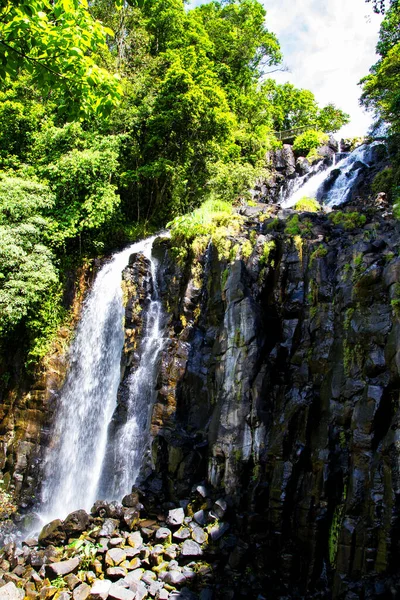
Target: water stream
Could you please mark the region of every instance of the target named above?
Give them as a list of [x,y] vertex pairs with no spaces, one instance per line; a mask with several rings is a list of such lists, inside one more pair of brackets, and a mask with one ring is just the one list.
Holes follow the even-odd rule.
[[[40,510],[42,519],[47,522],[53,518],[64,518],[70,511],[82,508],[89,510],[96,499],[101,478],[108,440],[108,428],[117,404],[117,393],[120,382],[120,364],[124,338],[123,322],[124,310],[122,299],[121,274],[131,254],[141,252],[151,261],[153,281],[157,280],[155,274],[156,265],[150,256],[154,237],[137,243],[118,253],[100,270],[84,304],[81,318],[70,353],[70,366],[66,381],[60,393],[51,439],[44,465],[44,479]],[[150,304],[147,329],[152,331],[148,336],[139,368],[140,374],[132,377],[132,405],[129,409],[131,415],[135,409],[136,387],[140,384],[139,379],[145,379],[149,390],[153,384],[151,368],[147,368],[154,348],[149,340],[158,335],[161,309],[160,303],[156,300]],[[117,492],[128,492],[134,480],[136,467],[135,454],[141,447],[136,441],[140,435],[140,431],[147,419],[147,410],[146,417],[128,422],[123,435],[125,447],[134,439],[122,468],[126,471],[121,481]],[[145,437],[142,429],[141,437]],[[144,356],[147,350],[146,362]]]
[[362,169],[368,169],[373,159],[373,148],[382,142],[373,142],[372,144],[360,146],[351,153],[338,152],[335,157],[331,166],[325,169],[321,163],[315,168],[311,178],[309,174],[303,177],[298,179],[296,186],[281,202],[282,208],[289,208],[295,205],[303,197],[314,198],[325,205],[330,207],[342,204],[348,200],[352,189]]

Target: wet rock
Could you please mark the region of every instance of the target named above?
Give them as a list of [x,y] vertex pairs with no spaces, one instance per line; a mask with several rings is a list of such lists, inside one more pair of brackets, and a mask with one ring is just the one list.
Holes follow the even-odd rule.
[[119,525],[119,521],[115,519],[111,518],[106,518],[98,534],[98,537],[105,537],[109,538],[112,537],[116,530],[118,529]]
[[182,586],[186,584],[186,579],[184,575],[184,574],[179,571],[175,570],[170,570],[166,575],[164,579],[164,582],[168,583],[174,586]]
[[[135,581],[137,582],[132,582],[130,586],[130,590],[135,593],[135,600],[143,600],[143,599],[148,597],[148,592],[146,586],[140,581]],[[151,581],[149,585],[149,589],[152,585],[156,582]]]
[[194,541],[201,545],[207,541],[208,537],[207,533],[201,528],[199,527],[195,527],[192,531],[191,536]]
[[189,529],[185,527],[181,528],[177,531],[173,533],[173,538],[176,540],[181,541],[187,539],[191,536],[191,533]]
[[116,567],[110,567],[106,569],[106,571],[107,577],[113,581],[126,577],[127,571],[124,567],[118,566]]
[[90,524],[91,520],[89,515],[83,510],[78,510],[69,514],[66,518],[63,523],[63,527],[65,532],[68,537],[72,537],[77,534],[79,534],[87,530]]
[[129,589],[124,588],[115,584],[112,584],[109,590],[108,597],[114,600],[135,600],[135,592]]
[[63,525],[61,520],[57,519],[44,526],[39,535],[38,540],[40,544],[45,545],[53,544],[57,545],[63,542],[66,538],[66,534],[63,529]]
[[195,520],[199,525],[204,526],[206,523],[206,514],[204,510],[200,510],[195,513],[194,514],[193,516]]
[[140,512],[135,508],[124,508],[123,511],[123,517],[126,524],[130,530],[139,522],[140,516]]
[[139,495],[136,491],[132,493],[123,497],[122,501],[122,505],[125,507],[131,508],[135,508],[139,507],[142,508],[142,506],[139,499]]
[[157,541],[161,541],[165,544],[170,544],[171,542],[171,536],[172,534],[170,529],[164,527],[160,527],[156,532],[155,537]]
[[57,592],[58,591],[56,587],[52,586],[43,586],[40,591],[40,600],[49,600],[49,599],[54,597]]
[[113,548],[109,550],[108,550],[105,556],[105,561],[107,565],[111,566],[111,567],[120,565],[122,562],[126,560],[126,554],[124,550],[120,548]]
[[139,531],[135,531],[128,536],[127,540],[128,544],[134,548],[136,548],[140,547],[143,543],[143,539],[140,532]]
[[69,560],[65,561],[56,562],[46,566],[46,571],[50,578],[55,577],[62,577],[71,573],[78,570],[80,559],[76,557]]
[[218,499],[214,504],[212,508],[213,513],[215,514],[218,519],[223,519],[227,510],[228,506],[226,501],[223,499]]
[[82,583],[80,579],[74,574],[68,574],[64,579],[68,587],[71,591],[75,589],[76,587]]
[[211,527],[210,526],[209,532],[211,537],[213,541],[217,541],[218,540],[228,531],[230,527],[228,523],[216,523],[216,524]]
[[182,590],[178,591],[172,591],[169,597],[172,600],[198,600],[198,596],[191,591],[187,588],[182,588]]

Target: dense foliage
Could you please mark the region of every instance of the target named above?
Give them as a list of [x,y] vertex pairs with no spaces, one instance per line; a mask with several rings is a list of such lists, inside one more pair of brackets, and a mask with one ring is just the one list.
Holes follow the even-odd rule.
[[62,92],[62,101],[59,106],[71,114],[89,109],[101,114],[110,110],[121,93],[118,79],[97,63],[94,57],[100,51],[106,49],[106,35],[113,35],[112,31],[93,18],[90,14],[87,0],[25,0],[17,2],[7,0],[1,3],[0,12],[0,80],[17,77],[22,68],[32,76],[32,82],[38,84],[43,91],[50,94],[55,87]]
[[[246,193],[265,169],[265,153],[279,145],[273,131],[303,126],[321,133],[336,131],[349,117],[333,105],[320,108],[311,92],[288,84],[280,85],[265,76],[269,69],[278,66],[282,58],[277,38],[265,26],[266,13],[259,0],[215,0],[189,11],[182,0],[132,0],[128,3],[109,0],[27,0],[2,3],[0,27],[0,77],[3,81],[0,97],[0,152],[2,218],[2,262],[0,268],[0,326],[3,335],[10,334],[18,326],[28,330],[29,345],[53,327],[61,292],[60,279],[73,262],[78,265],[84,256],[102,254],[131,239],[139,227],[158,228],[176,216],[195,210],[202,202],[229,202]],[[13,210],[6,208],[12,196]]]
[[385,191],[394,202],[396,214],[400,215],[400,154],[399,149],[400,127],[400,0],[394,0],[386,12],[385,17],[381,25],[379,39],[376,50],[380,58],[370,69],[370,74],[361,80],[362,90],[361,103],[368,109],[374,112],[378,125],[384,123],[388,129],[389,147],[393,165],[377,176],[373,186],[374,191]]

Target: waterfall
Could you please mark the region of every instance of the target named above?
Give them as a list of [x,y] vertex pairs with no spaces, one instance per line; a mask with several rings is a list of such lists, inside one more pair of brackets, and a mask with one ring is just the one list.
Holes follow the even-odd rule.
[[109,455],[104,462],[100,485],[100,495],[109,499],[121,499],[124,494],[129,493],[141,467],[143,455],[148,441],[150,410],[153,404],[158,363],[164,340],[162,333],[162,307],[159,298],[156,273],[157,265],[156,261],[151,257],[151,253],[144,253],[151,262],[151,275],[153,284],[146,317],[143,336],[140,349],[140,360],[136,369],[130,374],[127,382],[128,396],[128,401],[126,421],[122,427],[117,428],[113,442],[108,450]]
[[[122,301],[121,274],[131,254],[141,252],[151,259],[151,251],[154,237],[137,243],[118,253],[100,270],[84,304],[81,318],[70,353],[70,366],[66,381],[60,393],[51,439],[44,465],[44,479],[40,511],[43,519],[64,518],[70,511],[82,508],[89,510],[96,498],[106,451],[108,427],[117,404],[117,393],[120,380],[120,364],[124,338],[124,309]],[[155,336],[159,327],[161,308],[156,300],[151,305],[147,321]],[[125,474],[124,485],[135,477],[133,465],[135,452],[141,444],[134,444],[129,452],[129,458],[123,466],[130,472]],[[138,418],[134,425],[128,423],[125,438],[127,444],[131,428],[143,426],[143,418]],[[146,387],[154,385],[151,372],[147,369],[140,379],[147,378]],[[152,275],[155,282],[155,263],[152,262]],[[146,364],[143,359],[139,369],[146,370]],[[131,414],[135,411],[133,401]]]
[[343,153],[337,153],[336,159],[330,167],[326,169],[317,171],[309,178],[304,181],[299,181],[300,185],[285,199],[281,203],[282,208],[289,208],[293,206],[303,197],[314,198],[325,205],[330,207],[342,204],[348,200],[351,194],[354,185],[363,170],[368,169],[370,164],[374,162],[374,156],[373,149],[382,143],[378,141],[368,145],[363,145],[354,150],[351,154]]

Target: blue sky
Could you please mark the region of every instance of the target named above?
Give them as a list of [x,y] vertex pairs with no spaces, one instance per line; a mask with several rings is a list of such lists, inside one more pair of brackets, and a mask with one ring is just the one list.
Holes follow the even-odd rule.
[[[319,0],[264,0],[263,4],[267,11],[267,27],[276,34],[280,42],[288,72],[279,72],[271,75],[280,82],[290,81],[298,87],[310,89],[322,105],[332,102],[350,114],[352,122],[339,133],[344,136],[363,135],[371,122],[371,117],[363,111],[358,104],[360,89],[357,84],[361,77],[367,74],[370,66],[376,61],[375,50],[381,17],[374,14],[370,5],[363,0],[331,0],[323,2]],[[203,0],[194,0],[190,3],[191,7],[203,4]]]

